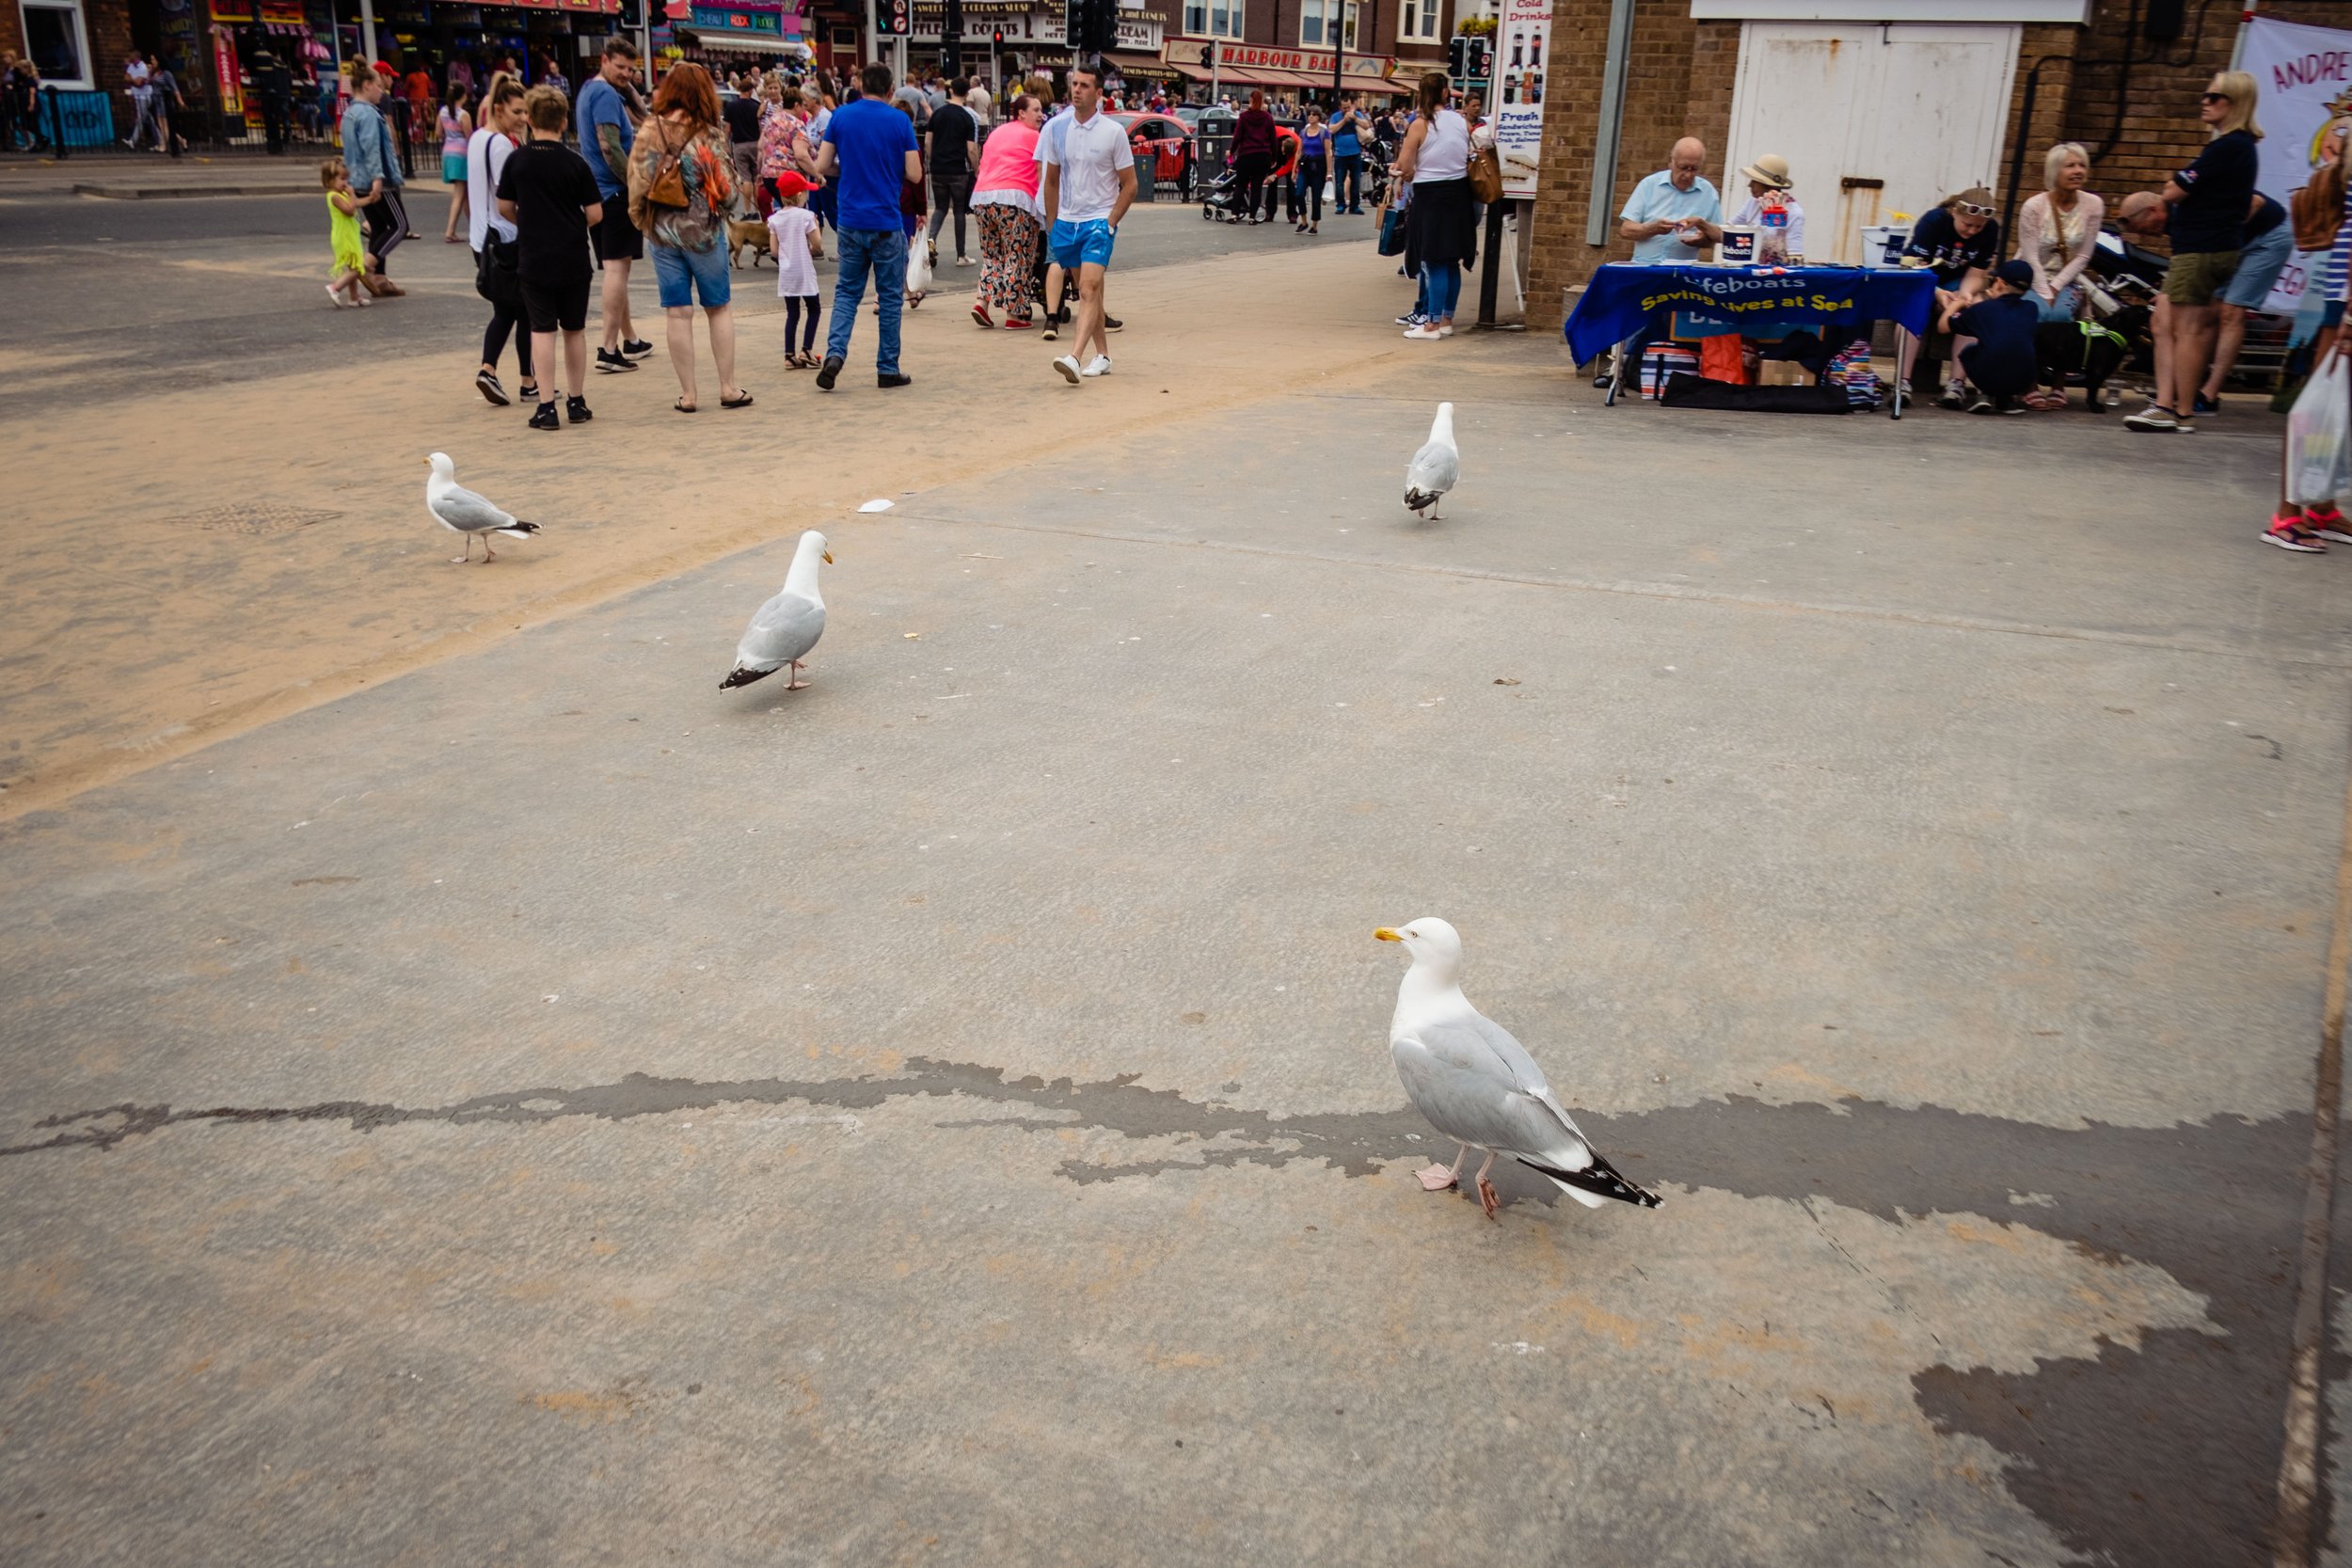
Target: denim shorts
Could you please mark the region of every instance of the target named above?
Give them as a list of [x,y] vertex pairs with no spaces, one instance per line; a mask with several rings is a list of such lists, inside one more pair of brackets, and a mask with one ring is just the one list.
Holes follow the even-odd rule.
[[663,309],[691,308],[698,298],[704,309],[724,308],[731,303],[731,271],[728,249],[716,245],[704,251],[688,250],[654,243],[650,246],[659,290],[659,304]]
[[1114,248],[1115,237],[1106,219],[1094,219],[1077,223],[1057,221],[1052,227],[1050,244],[1052,260],[1068,272],[1088,263],[1107,267]]
[[2293,224],[2284,220],[2243,248],[2236,271],[2218,295],[2219,302],[2249,310],[2260,310],[2293,252]]

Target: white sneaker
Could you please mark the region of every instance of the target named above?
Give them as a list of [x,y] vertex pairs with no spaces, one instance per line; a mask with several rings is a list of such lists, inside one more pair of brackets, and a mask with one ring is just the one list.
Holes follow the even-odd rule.
[[957,256],[955,265],[961,267],[969,267],[976,264],[975,259],[967,256]]
[[1424,341],[1436,341],[1445,336],[1444,330],[1425,323],[1404,331],[1403,337],[1408,340]]
[[351,301],[346,299],[342,290],[331,284],[326,287],[326,293],[334,306],[339,309],[351,308]]
[[1083,372],[1074,355],[1066,355],[1052,361],[1053,368],[1073,386],[1077,385]]
[[1083,369],[1082,374],[1089,377],[1097,377],[1110,373],[1112,370],[1112,361],[1107,356],[1099,354]]
[[1448,324],[1439,325],[1438,329],[1438,335],[1441,338],[1449,338],[1454,334],[1454,327]]

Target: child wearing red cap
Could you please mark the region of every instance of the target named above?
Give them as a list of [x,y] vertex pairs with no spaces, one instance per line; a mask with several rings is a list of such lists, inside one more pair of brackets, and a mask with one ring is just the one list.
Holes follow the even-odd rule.
[[[821,253],[816,219],[807,205],[811,183],[799,173],[788,169],[774,178],[777,204],[767,220],[778,271],[777,293],[787,305],[786,341],[787,363],[791,368],[813,368],[820,362],[813,351],[819,315],[818,283],[812,258]],[[807,317],[804,332],[800,324],[803,309]],[[801,347],[793,349],[797,337]]]

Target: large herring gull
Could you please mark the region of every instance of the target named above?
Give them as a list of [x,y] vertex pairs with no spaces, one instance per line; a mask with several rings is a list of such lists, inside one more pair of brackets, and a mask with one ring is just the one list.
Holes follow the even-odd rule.
[[1462,946],[1455,929],[1443,919],[1422,916],[1399,928],[1381,927],[1376,938],[1402,943],[1413,960],[1400,986],[1391,1030],[1391,1053],[1407,1097],[1436,1129],[1460,1146],[1453,1167],[1434,1164],[1416,1173],[1425,1190],[1439,1191],[1454,1186],[1471,1147],[1487,1153],[1474,1180],[1483,1210],[1491,1218],[1501,1203],[1487,1175],[1498,1156],[1508,1155],[1590,1209],[1612,1198],[1647,1208],[1659,1207],[1659,1196],[1629,1181],[1591,1147],[1518,1040],[1470,1006],[1458,986]]
[[801,536],[784,587],[755,611],[739,643],[733,669],[721,685],[723,690],[751,684],[789,664],[793,674],[786,689],[802,689],[807,683],[800,679],[801,661],[821,637],[826,614],[818,587],[818,564],[833,562],[823,534],[809,530]]
[[1426,508],[1432,520],[1440,520],[1435,509],[1444,496],[1459,481],[1459,458],[1453,429],[1454,404],[1440,402],[1427,441],[1416,451],[1408,465],[1404,504],[1418,515]]
[[466,555],[452,560],[454,564],[469,561],[471,538],[479,536],[485,541],[485,565],[493,560],[489,537],[493,532],[520,540],[540,531],[537,524],[517,519],[482,496],[456,483],[451,458],[437,451],[425,460],[432,470],[425,488],[428,510],[441,524],[466,537]]

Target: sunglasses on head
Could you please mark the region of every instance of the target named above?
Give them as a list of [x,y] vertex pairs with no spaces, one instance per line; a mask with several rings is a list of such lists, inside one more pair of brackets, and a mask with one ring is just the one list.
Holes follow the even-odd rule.
[[1955,210],[1960,214],[1978,216],[1991,216],[1994,210],[1991,206],[1963,202],[1955,202]]
[[2201,95],[2201,102],[2207,103],[2225,103],[2231,101],[2228,94],[2209,91]]

